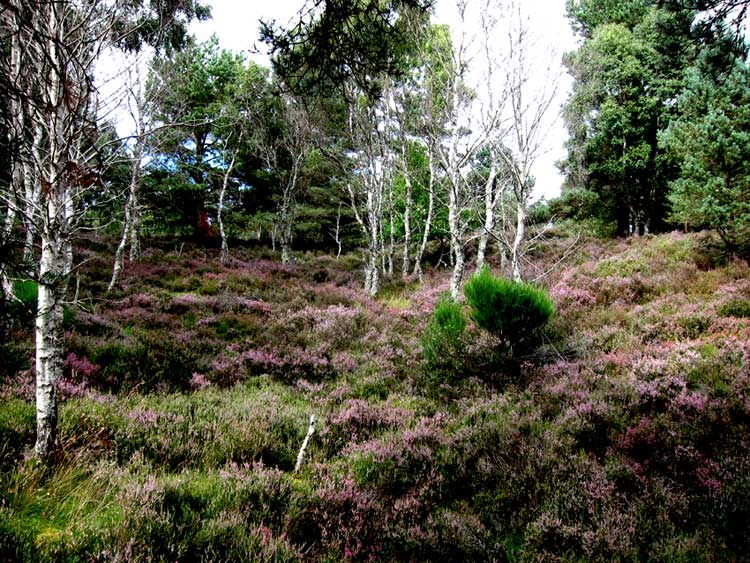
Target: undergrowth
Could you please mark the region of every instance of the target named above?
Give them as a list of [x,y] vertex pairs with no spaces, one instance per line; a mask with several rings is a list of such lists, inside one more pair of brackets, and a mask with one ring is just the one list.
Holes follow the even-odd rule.
[[[466,322],[461,305],[438,301],[448,282],[442,274],[430,274],[422,284],[395,282],[380,300],[365,299],[353,263],[311,256],[289,267],[238,250],[224,269],[197,250],[150,249],[141,261],[126,266],[122,286],[106,302],[93,298],[107,279],[108,261],[92,255],[82,270],[79,305],[67,322],[65,376],[59,384],[61,448],[60,461],[47,469],[29,457],[35,431],[29,325],[9,323],[16,359],[3,362],[0,428],[0,561],[134,562],[159,561],[739,561],[750,548],[750,371],[750,268],[745,261],[718,260],[701,236],[673,234],[620,241],[583,240],[577,258],[553,271],[544,283],[557,310],[540,334],[541,351],[517,360],[511,373],[474,322]],[[318,423],[299,472],[292,470],[312,414]],[[553,258],[537,255],[537,269]]]

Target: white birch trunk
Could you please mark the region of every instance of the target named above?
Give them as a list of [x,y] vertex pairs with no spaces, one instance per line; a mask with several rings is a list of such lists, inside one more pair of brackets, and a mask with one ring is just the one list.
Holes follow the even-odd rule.
[[341,203],[339,203],[337,214],[335,231],[334,232],[334,239],[337,245],[337,249],[336,260],[338,261],[340,257],[342,251],[341,228]]
[[280,220],[280,236],[281,258],[282,263],[287,265],[291,260],[291,250],[292,234],[295,211],[295,197],[298,185],[298,181],[299,173],[305,153],[300,151],[295,157],[290,175],[288,179],[282,194],[282,199],[279,216]]
[[428,150],[429,175],[428,192],[428,209],[421,241],[419,248],[414,258],[414,273],[418,278],[421,284],[423,281],[423,272],[421,264],[429,239],[434,210],[434,203],[435,199],[434,186],[435,171],[434,164],[434,154],[431,146]]
[[220,265],[224,266],[228,260],[229,252],[223,221],[223,217],[224,201],[230,175],[235,163],[235,155],[233,155],[228,167],[224,174],[223,179],[222,186],[220,191],[217,212],[217,221],[219,228],[221,243]]
[[496,216],[495,212],[497,203],[497,199],[495,185],[495,181],[497,174],[497,167],[493,157],[493,161],[485,184],[485,195],[484,201],[485,207],[485,214],[483,227],[479,239],[476,264],[477,271],[481,271],[484,266],[485,260],[485,256],[488,244],[489,238],[495,227],[496,221]]
[[524,240],[525,236],[526,206],[525,202],[519,201],[517,206],[516,227],[516,233],[511,250],[511,260],[512,276],[515,281],[522,281],[522,277],[520,264],[521,256],[521,245]]
[[404,243],[402,267],[402,275],[404,278],[408,277],[410,266],[411,225],[411,218],[413,201],[413,189],[406,159],[405,150],[402,149],[402,158],[404,158],[404,177],[406,190],[405,199],[404,224]]
[[[128,199],[125,206],[124,215],[123,229],[118,246],[115,253],[112,276],[106,292],[112,291],[118,282],[124,265],[124,256],[127,245],[130,240],[131,243],[131,259],[133,259],[133,250],[134,246],[133,241],[138,239],[134,232],[134,225],[135,217],[138,213],[140,184],[142,170],[141,167],[141,161],[143,156],[144,144],[143,139],[139,138],[134,149],[131,165],[131,175],[128,192]],[[140,125],[138,129],[143,129]]]
[[455,300],[458,298],[460,286],[464,275],[464,252],[461,228],[456,190],[452,186],[449,190],[449,200],[448,219],[449,221],[451,254],[453,258],[453,268],[449,286],[451,297]]

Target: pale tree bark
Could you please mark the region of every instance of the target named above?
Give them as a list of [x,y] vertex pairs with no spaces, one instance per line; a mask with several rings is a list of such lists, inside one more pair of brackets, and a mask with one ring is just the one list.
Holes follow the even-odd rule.
[[124,211],[123,229],[115,254],[112,276],[107,291],[111,291],[117,284],[123,268],[126,249],[130,261],[136,260],[141,255],[141,231],[143,208],[141,197],[141,186],[144,170],[144,161],[148,152],[153,150],[153,133],[161,129],[155,122],[154,112],[155,102],[162,93],[163,84],[155,82],[147,89],[143,75],[142,63],[136,54],[128,62],[125,99],[117,105],[126,105],[133,127],[133,145],[130,157],[130,178],[128,186],[128,193]]
[[504,0],[485,0],[480,9],[480,25],[484,39],[482,46],[484,73],[481,110],[481,119],[489,160],[489,166],[484,183],[484,209],[477,251],[476,268],[479,272],[484,266],[489,241],[494,237],[498,221],[497,211],[505,195],[507,182],[504,174],[500,175],[502,156],[508,149],[504,146],[507,129],[504,116],[509,96],[508,80],[503,81],[501,77],[508,64],[508,54],[499,51],[496,42],[492,40],[497,34],[497,28],[501,20],[506,19]]
[[407,278],[409,273],[410,267],[411,225],[411,219],[413,203],[413,189],[407,163],[404,167],[404,178],[406,191],[405,194],[405,207],[403,220],[404,224],[404,233],[402,269],[402,277]]
[[381,271],[387,271],[385,263],[384,225],[385,207],[387,197],[386,186],[391,178],[391,169],[393,162],[389,144],[390,127],[388,109],[384,96],[377,100],[363,98],[356,100],[357,95],[352,95],[353,101],[349,107],[348,131],[351,143],[357,149],[352,154],[352,168],[358,171],[347,185],[352,209],[357,223],[361,228],[367,242],[365,265],[365,292],[373,298],[380,289]]
[[334,241],[337,245],[337,249],[336,260],[338,261],[340,257],[342,250],[341,225],[341,211],[342,203],[339,201],[336,220],[336,224],[335,228],[333,232]]
[[299,177],[303,164],[303,160],[307,155],[307,150],[300,150],[295,156],[293,161],[292,168],[288,174],[287,181],[283,190],[279,214],[280,224],[280,234],[279,239],[281,251],[281,260],[285,265],[291,261],[291,247],[293,235],[293,228],[296,211],[296,196],[299,185]]
[[549,68],[541,81],[537,78],[539,71],[529,59],[529,51],[535,39],[531,33],[531,24],[528,17],[523,11],[521,3],[517,0],[510,3],[512,17],[508,18],[508,44],[510,53],[509,68],[509,93],[511,109],[511,150],[501,152],[511,176],[515,208],[515,233],[511,240],[505,239],[509,249],[510,267],[513,278],[518,281],[523,279],[522,263],[526,236],[526,221],[531,194],[534,184],[531,168],[543,150],[545,137],[550,128],[549,112],[559,84],[560,72]]
[[[43,190],[40,228],[41,252],[39,267],[38,310],[35,323],[36,343],[36,403],[37,435],[34,452],[41,459],[47,458],[55,451],[57,436],[57,406],[55,384],[61,374],[63,361],[62,338],[63,303],[67,288],[72,259],[71,242],[73,223],[73,203],[76,168],[75,154],[70,154],[80,143],[81,111],[88,109],[91,85],[81,76],[76,77],[77,69],[69,67],[71,51],[78,56],[79,39],[70,36],[71,14],[67,5],[52,3],[40,8],[39,22],[47,40],[38,47],[45,50],[48,62],[46,83],[42,85],[42,100],[47,103],[44,109],[39,109],[35,119],[44,129],[45,146],[42,151],[44,159],[37,163],[40,180],[47,188]],[[70,84],[76,78],[83,79],[77,85]]]
[[525,239],[526,205],[519,204],[517,207],[516,216],[516,234],[511,249],[511,256],[512,276],[515,281],[522,281],[522,275],[520,265],[521,258],[520,253],[521,244]]
[[414,275],[416,275],[421,283],[423,282],[423,272],[421,264],[429,239],[434,212],[435,196],[435,173],[434,152],[431,144],[429,142],[427,151],[429,168],[428,191],[428,207],[421,242],[414,258]]
[[[34,450],[40,460],[51,460],[57,444],[57,404],[55,386],[63,367],[63,308],[73,264],[73,242],[84,210],[80,204],[89,190],[101,192],[94,164],[97,150],[96,91],[93,82],[94,64],[104,49],[123,40],[127,25],[118,12],[119,5],[97,0],[82,3],[63,0],[58,2],[7,0],[0,11],[0,34],[3,42],[14,36],[21,38],[24,66],[28,70],[23,80],[13,84],[5,94],[22,105],[26,122],[14,161],[25,163],[24,189],[15,189],[16,206],[37,234],[40,248],[38,268],[32,277],[38,282],[38,304],[35,322],[35,359],[37,434]],[[137,17],[150,9],[135,1],[126,15]],[[5,59],[0,59],[4,79],[13,78]]]
[[486,250],[491,234],[495,230],[496,218],[495,211],[497,207],[499,190],[495,187],[495,183],[497,176],[497,165],[493,156],[493,160],[484,187],[484,221],[478,245],[476,264],[476,268],[479,272],[484,266]]
[[390,279],[394,274],[395,239],[394,226],[394,208],[393,185],[393,181],[388,181],[387,197],[388,217],[389,223],[388,227],[389,235],[388,258],[388,266],[387,273]]
[[408,278],[410,268],[410,252],[412,232],[411,220],[412,216],[414,199],[411,172],[409,164],[409,156],[408,119],[406,114],[409,110],[404,100],[406,96],[398,94],[398,89],[394,89],[395,119],[398,129],[398,140],[400,152],[400,164],[405,186],[403,224],[404,230],[402,266],[402,278]]
[[[276,136],[268,128],[268,124],[261,121],[255,122],[256,134],[262,156],[268,168],[281,175],[282,191],[277,213],[278,221],[278,232],[273,234],[272,241],[275,249],[277,235],[281,251],[281,262],[286,263],[291,262],[294,223],[296,215],[296,199],[303,186],[303,174],[306,161],[312,149],[317,132],[311,116],[301,102],[289,94],[284,94],[280,103],[280,119],[284,126],[284,130],[281,136]],[[281,170],[281,159],[285,155],[291,162],[290,169]]]
[[222,186],[220,190],[217,211],[217,221],[219,229],[221,242],[221,246],[220,263],[222,266],[226,265],[229,255],[229,250],[223,221],[224,201],[230,176],[235,164],[236,159],[236,155],[233,153],[230,161],[223,175]]
[[139,195],[142,172],[142,160],[144,152],[144,139],[139,135],[134,148],[131,163],[130,179],[128,189],[128,198],[125,205],[123,231],[115,253],[112,276],[107,291],[112,291],[118,282],[124,263],[124,256],[128,242],[132,243],[131,248],[130,260],[134,259],[134,249],[139,247],[139,238],[136,225],[138,221],[136,217],[140,214],[139,207]]
[[[467,20],[468,0],[456,0],[458,16],[457,22],[458,32],[452,51],[444,58],[431,61],[431,72],[438,82],[436,86],[437,96],[442,99],[443,110],[434,118],[437,122],[427,126],[431,144],[435,145],[437,160],[444,173],[444,180],[448,210],[448,224],[450,236],[450,255],[453,263],[449,289],[452,298],[457,299],[465,271],[465,238],[467,227],[467,214],[475,205],[474,194],[466,176],[468,165],[486,141],[487,131],[475,127],[475,98],[468,84],[470,62],[473,57],[475,37],[469,34],[471,26]],[[476,129],[476,135],[469,134]]]

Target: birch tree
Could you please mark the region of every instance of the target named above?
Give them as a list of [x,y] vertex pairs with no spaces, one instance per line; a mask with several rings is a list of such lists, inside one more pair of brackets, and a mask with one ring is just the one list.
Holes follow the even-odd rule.
[[[530,18],[524,13],[520,2],[512,2],[510,6],[511,16],[508,20],[507,38],[509,51],[508,82],[511,117],[510,125],[509,150],[499,152],[510,175],[515,209],[515,228],[511,230],[512,236],[506,236],[506,242],[510,255],[510,267],[513,279],[519,281],[523,278],[522,271],[523,245],[526,240],[526,221],[529,203],[534,185],[532,167],[544,150],[545,137],[550,128],[550,111],[557,92],[561,72],[552,69],[550,64],[540,75],[537,62],[530,60],[530,50],[537,39],[532,35]],[[552,55],[547,60],[555,60]]]
[[386,188],[391,180],[393,160],[390,143],[390,109],[385,97],[373,99],[363,94],[353,100],[349,107],[348,124],[348,132],[352,149],[351,156],[353,173],[347,184],[352,209],[357,223],[360,227],[367,242],[367,253],[365,267],[365,292],[374,297],[379,290],[380,286],[383,255],[383,223],[386,200]]
[[433,76],[443,112],[437,114],[438,120],[430,124],[427,131],[430,138],[429,143],[436,148],[436,160],[442,170],[445,189],[445,201],[448,211],[448,224],[450,235],[450,249],[453,262],[453,269],[450,281],[450,294],[454,300],[458,297],[460,285],[465,273],[465,237],[468,225],[468,218],[473,198],[467,177],[467,166],[484,142],[484,134],[471,135],[476,117],[473,112],[475,93],[469,86],[469,69],[472,58],[475,38],[468,32],[468,0],[457,0],[458,28],[452,49],[437,51],[435,59],[430,62],[430,71]]
[[[63,306],[73,265],[73,242],[82,212],[79,204],[87,191],[98,188],[96,164],[96,89],[92,79],[94,65],[105,49],[111,46],[137,47],[148,21],[161,30],[178,10],[174,8],[161,11],[155,21],[152,7],[146,8],[138,1],[124,6],[117,2],[102,0],[83,3],[62,0],[57,2],[8,0],[0,7],[0,32],[3,42],[11,46],[11,53],[3,59],[2,73],[7,84],[13,79],[13,61],[20,56],[29,71],[24,80],[16,83],[6,94],[24,109],[24,130],[34,132],[19,139],[13,162],[28,162],[29,178],[38,188],[38,201],[15,183],[10,191],[15,195],[6,202],[17,214],[33,207],[34,213],[25,213],[38,234],[41,249],[35,277],[38,283],[38,301],[35,329],[36,412],[37,426],[35,453],[39,459],[49,460],[57,445],[57,404],[55,386],[63,367]],[[178,8],[187,17],[196,15],[191,2]]]
[[144,168],[144,159],[148,151],[149,138],[153,133],[156,127],[154,120],[155,101],[158,96],[157,90],[153,88],[146,89],[141,67],[137,58],[128,66],[125,103],[134,126],[129,166],[130,170],[125,207],[122,233],[115,253],[112,276],[108,288],[109,292],[116,286],[124,264],[125,253],[129,245],[129,259],[134,261],[140,254],[140,235],[143,211],[140,192]]
[[316,130],[308,110],[300,100],[288,93],[283,93],[272,111],[277,115],[258,114],[255,126],[257,143],[267,168],[279,178],[281,192],[277,209],[279,242],[281,253],[281,262],[287,264],[291,259],[291,248],[297,200],[302,187],[305,163],[314,145]]

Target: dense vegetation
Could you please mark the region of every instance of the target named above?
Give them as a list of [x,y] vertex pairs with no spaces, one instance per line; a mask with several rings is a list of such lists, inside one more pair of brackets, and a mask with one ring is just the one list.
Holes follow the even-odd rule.
[[[733,561],[747,552],[748,482],[750,270],[745,262],[724,258],[714,237],[673,234],[616,241],[582,240],[575,257],[545,282],[557,307],[541,348],[512,365],[498,359],[494,340],[472,322],[461,329],[461,364],[443,378],[421,352],[420,340],[449,281],[447,272],[429,273],[424,285],[393,283],[374,301],[362,295],[357,256],[304,255],[295,265],[283,265],[267,250],[240,249],[225,267],[218,266],[218,250],[154,245],[124,271],[122,288],[105,301],[82,299],[66,320],[66,360],[60,420],[62,451],[51,469],[23,456],[34,437],[33,376],[28,368],[29,310],[3,321],[14,337],[4,345],[3,407],[0,418],[3,483],[0,516],[0,549],[5,560],[36,561],[401,560],[572,560]],[[89,258],[81,273],[81,296],[108,283],[108,241],[90,240],[82,251]],[[299,473],[292,471],[311,413],[320,420]],[[542,271],[551,253],[533,256]]]
[[[310,0],[295,27],[261,26],[274,55],[271,69],[184,33],[189,19],[208,17],[206,6],[190,2],[9,2],[0,11],[0,200],[0,558],[7,562],[435,561],[739,561],[750,548],[750,282],[747,49],[740,24],[748,7],[744,1],[683,2],[568,0],[568,15],[581,43],[563,59],[575,82],[563,112],[570,132],[562,196],[532,205],[533,167],[542,155],[557,78],[529,64],[534,29],[513,0],[457,1],[459,23],[479,25],[474,36],[429,23],[431,1]],[[124,139],[97,94],[93,64],[111,49],[126,57],[120,106],[129,108],[131,129]],[[147,69],[137,60],[146,43],[153,47]]]

